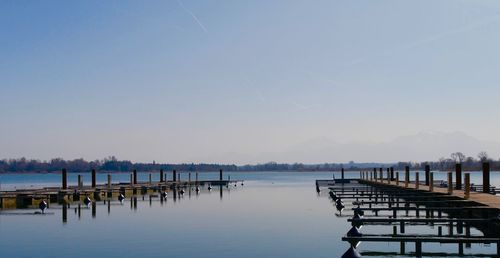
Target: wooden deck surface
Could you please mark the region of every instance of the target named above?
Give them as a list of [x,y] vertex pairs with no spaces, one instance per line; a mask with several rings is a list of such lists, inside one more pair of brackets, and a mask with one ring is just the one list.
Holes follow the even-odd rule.
[[[493,208],[500,209],[500,197],[495,195],[485,193],[475,192],[470,192],[470,196],[468,200],[483,204],[489,207]],[[376,181],[364,180],[360,180],[362,181],[369,182],[373,184],[385,185],[389,185],[405,189],[405,185],[404,181],[400,181],[398,186],[395,181],[390,181],[390,183],[385,179],[382,183],[380,180]],[[432,192],[446,194],[448,194],[448,188],[436,187],[435,185]],[[453,189],[453,193],[451,195],[461,198],[465,198],[464,190],[459,190]],[[419,190],[424,191],[429,191],[429,187],[424,184],[419,184]],[[416,189],[415,183],[409,183],[407,189]]]

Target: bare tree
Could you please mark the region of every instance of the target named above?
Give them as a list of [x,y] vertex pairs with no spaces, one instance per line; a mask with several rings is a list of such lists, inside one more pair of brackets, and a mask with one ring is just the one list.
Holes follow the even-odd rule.
[[489,157],[487,153],[488,152],[482,151],[478,154],[478,157],[481,162],[485,162],[489,160]]
[[465,160],[466,156],[461,152],[455,152],[451,154],[451,158],[457,163],[461,163]]

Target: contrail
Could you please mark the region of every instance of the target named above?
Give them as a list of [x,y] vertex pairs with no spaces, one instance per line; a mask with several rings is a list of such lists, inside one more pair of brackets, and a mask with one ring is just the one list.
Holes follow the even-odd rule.
[[184,6],[181,0],[177,0],[177,1],[181,8],[191,16],[199,26],[205,33],[208,33],[208,30],[206,28],[197,17],[194,13]]

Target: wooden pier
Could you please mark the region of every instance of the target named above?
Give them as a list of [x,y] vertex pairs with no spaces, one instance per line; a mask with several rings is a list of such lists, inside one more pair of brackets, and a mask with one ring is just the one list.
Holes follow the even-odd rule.
[[[480,254],[480,256],[500,257],[500,197],[495,196],[498,188],[490,185],[490,178],[489,164],[485,163],[483,167],[483,183],[479,185],[471,185],[469,173],[462,173],[461,166],[457,164],[455,172],[456,182],[452,181],[452,172],[448,172],[447,180],[439,181],[433,180],[434,174],[427,165],[421,182],[419,172],[415,173],[414,178],[410,178],[410,170],[407,166],[402,173],[391,168],[387,168],[387,173],[381,168],[375,168],[371,171],[361,171],[359,178],[322,180],[316,180],[316,189],[318,193],[325,188],[329,190],[329,196],[342,217],[346,212],[351,214],[346,227],[352,227],[342,239],[350,244],[351,248],[341,257],[345,258],[362,257],[363,253],[372,255],[377,253],[384,254],[386,250],[379,252],[371,250],[359,253],[357,249],[361,242],[396,242],[400,244],[399,254],[420,257],[433,254],[424,252],[426,243],[454,244],[458,246],[458,256],[465,255],[464,248],[470,248],[472,244],[495,244],[497,248],[495,254]],[[372,225],[392,227],[392,234],[365,234],[361,233],[361,227]],[[407,234],[406,227],[419,226],[429,227],[428,234]],[[414,251],[409,253],[406,249],[407,242],[414,245]],[[482,235],[471,235],[471,228],[477,229]],[[448,233],[443,233],[443,227],[448,229]],[[437,225],[437,232],[430,230]]]
[[46,201],[48,206],[52,203],[62,204],[67,203],[84,201],[87,197],[93,202],[114,198],[117,198],[122,195],[127,198],[132,196],[167,192],[171,192],[175,198],[183,188],[198,187],[227,186],[244,182],[240,180],[224,180],[222,170],[220,170],[218,179],[214,180],[198,180],[198,173],[196,173],[195,180],[191,180],[191,173],[187,173],[189,179],[181,182],[180,175],[176,170],[172,171],[172,180],[167,180],[166,175],[162,169],[159,173],[160,175],[160,181],[153,181],[151,172],[149,175],[149,180],[144,182],[138,181],[137,176],[138,172],[134,170],[130,175],[130,182],[111,183],[112,174],[107,174],[107,183],[98,185],[96,179],[96,171],[92,169],[91,176],[92,180],[90,185],[84,186],[80,175],[78,175],[77,185],[69,186],[67,178],[68,172],[63,168],[61,175],[61,187],[46,187],[39,189],[21,189],[13,191],[0,191],[0,209],[33,208],[37,207],[41,201]]

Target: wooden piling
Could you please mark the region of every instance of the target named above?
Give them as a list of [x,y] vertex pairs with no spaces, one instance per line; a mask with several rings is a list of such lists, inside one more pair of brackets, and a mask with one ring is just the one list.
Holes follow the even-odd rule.
[[378,169],[374,168],[373,175],[374,180],[377,181],[377,177],[378,179],[377,174],[377,170]]
[[90,177],[92,177],[91,182],[92,180],[92,188],[95,188],[96,186],[96,170],[94,169],[92,169],[92,174],[91,172],[92,176]]
[[379,168],[379,175],[380,173],[379,177],[381,182],[383,182],[383,168]]
[[66,169],[62,169],[62,189],[67,189],[67,171]]
[[430,165],[426,164],[428,165],[425,165],[425,185],[428,186],[429,186],[430,178]]
[[198,172],[196,172],[195,179],[196,182],[200,181],[198,179]]
[[134,169],[133,172],[133,183],[134,185],[137,184],[137,170]]
[[395,180],[394,173],[394,167],[390,167],[391,179],[391,181],[394,181]]
[[219,180],[222,181],[223,181],[223,171],[224,170],[220,169],[219,174]]
[[460,190],[462,189],[462,164],[458,163],[455,166],[455,176],[456,184],[455,189]]
[[82,178],[80,174],[77,176],[78,188],[80,188],[81,189],[83,185],[82,182]]
[[151,186],[152,182],[152,175],[153,174],[149,173],[149,183]]
[[188,181],[191,182],[191,172],[189,172],[188,175]]
[[173,170],[172,172],[173,178],[173,182],[176,182],[177,180],[177,174],[176,170]]
[[164,173],[163,169],[160,169],[160,182],[164,182]]
[[399,186],[399,172],[396,172],[396,185]]
[[107,181],[108,183],[107,184],[110,189],[112,185],[111,174],[108,174],[107,177]]
[[405,166],[405,188],[408,188],[410,176],[410,170],[409,166]]
[[450,194],[450,196],[453,192],[453,185],[452,176],[452,172],[448,172],[447,176],[448,184],[448,194]]
[[483,193],[490,193],[490,163],[488,162],[484,162],[482,167],[483,173]]
[[429,187],[429,191],[432,192],[433,190],[434,185],[433,181],[434,183],[433,178],[433,172],[430,172],[429,175],[429,184],[430,182]]
[[133,175],[131,172],[130,177],[130,185],[134,185],[133,179]]
[[465,184],[464,195],[464,199],[469,199],[470,197],[470,173],[465,173]]
[[419,189],[419,172],[416,172],[415,177],[415,189]]
[[341,171],[341,179],[342,179],[346,178],[344,176],[344,169],[342,166]]

